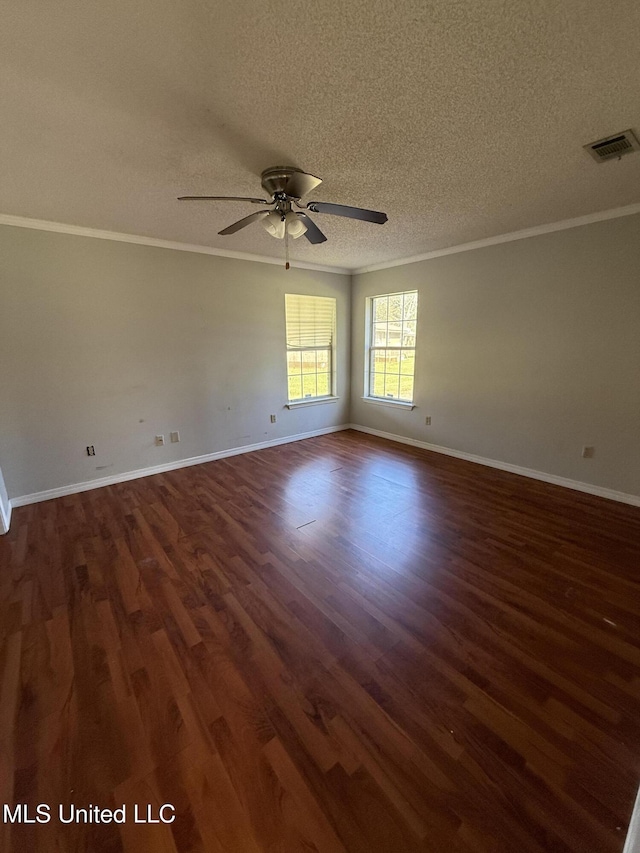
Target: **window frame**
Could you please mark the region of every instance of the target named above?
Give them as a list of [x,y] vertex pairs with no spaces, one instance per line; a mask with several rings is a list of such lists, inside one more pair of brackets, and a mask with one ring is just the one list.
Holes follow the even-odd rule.
[[[414,346],[376,346],[374,342],[375,300],[395,296],[405,297],[410,294],[415,294],[419,306],[419,293],[416,288],[411,290],[377,294],[366,297],[365,316],[365,339],[364,392],[362,399],[366,402],[401,409],[411,410],[416,408],[415,397],[415,378],[416,374],[415,365],[417,350],[418,306],[416,309]],[[410,350],[414,352],[413,391],[411,400],[404,400],[399,398],[381,397],[372,393],[372,378],[374,371],[370,370],[374,351],[378,350],[396,350],[400,352]]]
[[[305,406],[317,405],[337,401],[337,373],[336,369],[337,335],[337,298],[332,296],[326,296],[314,294],[285,293],[285,356],[287,399],[286,407],[290,409]],[[289,345],[287,330],[287,297],[295,297],[299,299],[328,299],[333,303],[331,339],[330,347],[323,344],[305,347],[295,347]],[[289,395],[289,352],[299,352],[302,358],[305,352],[329,352],[329,369],[321,373],[328,373],[330,390],[328,394],[318,395],[311,397],[303,397],[291,399]],[[316,360],[316,391],[318,373]],[[300,375],[301,379],[304,375],[301,369]],[[301,381],[301,391],[305,390]]]

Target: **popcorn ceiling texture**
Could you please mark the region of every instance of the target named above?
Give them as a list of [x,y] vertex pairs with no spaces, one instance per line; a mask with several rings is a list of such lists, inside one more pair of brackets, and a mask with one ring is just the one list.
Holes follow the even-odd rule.
[[580,146],[630,126],[640,131],[639,3],[622,0],[613,5],[572,0],[453,0],[386,2],[274,0],[219,2],[215,0],[111,0],[107,3],[6,0],[0,37],[0,100],[4,126],[0,139],[0,212],[281,258],[284,247],[257,224],[226,238],[215,232],[256,209],[239,203],[176,203],[178,194],[261,195],[259,173],[268,166],[291,163],[325,180],[310,198],[385,210],[390,221],[382,227],[335,217],[314,215],[330,242],[313,247],[303,238],[291,244],[292,260],[356,268],[640,201],[640,155],[597,166]]

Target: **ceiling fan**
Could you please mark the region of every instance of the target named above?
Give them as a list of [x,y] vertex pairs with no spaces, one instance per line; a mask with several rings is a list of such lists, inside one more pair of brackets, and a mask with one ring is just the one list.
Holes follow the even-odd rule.
[[294,167],[273,167],[261,172],[261,185],[265,192],[271,196],[271,201],[261,198],[214,196],[182,196],[179,201],[243,201],[268,207],[270,209],[257,211],[249,215],[218,232],[221,235],[231,235],[255,221],[261,221],[266,230],[273,236],[280,239],[290,236],[295,239],[303,235],[313,244],[325,242],[327,238],[306,212],[294,211],[294,206],[302,211],[310,210],[315,213],[338,215],[384,225],[388,216],[382,212],[331,203],[317,202],[300,203],[301,199],[322,183],[321,179]]

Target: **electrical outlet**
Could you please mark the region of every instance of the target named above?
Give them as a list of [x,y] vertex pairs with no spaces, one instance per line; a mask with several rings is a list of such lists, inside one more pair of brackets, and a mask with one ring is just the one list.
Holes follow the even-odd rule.
[[432,425],[431,424],[431,416],[427,416],[425,419],[425,424],[428,426]]
[[595,446],[583,446],[582,451],[582,458],[593,458],[595,453]]
[[271,424],[272,423],[276,423],[277,419],[275,414],[271,414],[270,417]]
[[88,456],[90,457],[95,456],[95,449],[93,445],[89,446],[87,446],[86,451]]
[[173,443],[177,443],[181,440],[180,439],[179,431],[174,431],[170,432],[170,441]]
[[163,446],[165,442],[164,437],[164,435],[156,435],[155,438],[155,445],[158,446]]

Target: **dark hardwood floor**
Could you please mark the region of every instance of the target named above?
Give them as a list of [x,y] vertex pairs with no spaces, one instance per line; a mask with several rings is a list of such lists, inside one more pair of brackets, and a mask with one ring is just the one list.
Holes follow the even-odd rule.
[[[347,431],[88,492],[15,510],[10,534],[0,539],[0,804],[49,804],[50,823],[0,824],[2,851],[274,853],[541,853],[620,853],[640,778],[640,510],[498,471]],[[126,824],[62,824],[58,819],[58,805],[128,807]],[[132,810],[167,803],[177,810],[172,824],[135,824]]]

